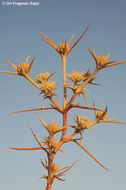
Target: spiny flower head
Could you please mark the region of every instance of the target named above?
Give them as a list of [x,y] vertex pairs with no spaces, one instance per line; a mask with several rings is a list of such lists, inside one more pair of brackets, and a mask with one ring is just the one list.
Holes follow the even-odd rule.
[[57,123],[55,121],[54,123],[54,119],[51,123],[48,123],[50,124],[46,126],[47,129],[51,136],[52,135],[54,135],[57,131],[58,133],[59,128],[60,129]]
[[42,39],[44,41],[51,45],[61,56],[63,55],[67,55],[78,43],[87,31],[89,27],[89,24],[88,26],[85,30],[81,35],[77,41],[75,42],[71,48],[70,47],[71,42],[74,36],[73,34],[68,43],[66,43],[66,41],[61,43],[60,42],[58,46],[56,45],[55,44],[51,39],[41,32],[39,31],[42,36],[43,36]]
[[86,72],[83,72],[79,73],[75,68],[74,71],[70,72],[72,73],[68,75],[67,73],[67,75],[69,79],[73,81],[75,85],[79,83],[78,82],[82,81],[82,79],[83,81],[85,77],[84,74]]
[[96,56],[95,53],[94,48],[92,48],[92,52],[89,48],[88,50],[93,57],[95,61],[97,69],[101,69],[112,66],[117,65],[122,63],[126,63],[126,61],[119,62],[115,61],[108,61],[108,57],[110,56],[110,52],[106,57],[106,55],[102,55]]
[[28,76],[30,71],[35,58],[34,56],[29,66],[28,64],[29,58],[29,54],[28,56],[25,63],[22,62],[17,65],[18,66],[15,65],[11,62],[5,58],[5,59],[16,71],[17,72],[5,71],[0,71],[1,72],[10,74],[19,75],[23,76],[27,78],[27,76]]
[[57,45],[57,50],[59,53],[64,55],[68,53],[70,49],[69,44],[67,43],[65,42],[67,41],[59,43],[58,47]]
[[17,72],[19,75],[23,75],[24,76],[28,74],[29,72],[29,66],[24,63],[19,63],[17,66]]
[[49,97],[47,96],[52,96],[52,91],[56,89],[55,84],[56,81],[52,81],[54,82],[50,81],[49,82],[48,81],[44,82],[42,84],[41,90],[43,94],[44,92],[45,96]]
[[96,119],[104,120],[107,119],[108,115],[107,116],[107,112],[103,111],[96,111]]
[[100,55],[96,57],[97,63],[99,67],[100,67],[108,63],[109,62],[108,59],[109,55],[105,56],[107,55]]
[[88,129],[90,125],[89,126],[90,122],[88,118],[87,120],[87,118],[83,116],[79,116],[75,114],[76,118],[73,118],[75,122],[76,122],[78,126],[77,125],[78,129],[77,127],[78,131],[80,129],[81,130]]
[[[90,77],[91,73],[89,70],[84,72],[83,73],[83,79],[84,77],[83,81],[85,81]],[[96,84],[97,83],[92,83],[93,80],[94,82],[95,78],[94,76],[88,83],[92,84]]]
[[49,79],[55,72],[54,72],[51,74],[47,72],[43,73],[41,73],[37,75],[35,76],[37,77],[35,77],[38,83],[43,83],[48,81]]
[[35,77],[38,83],[43,83],[47,81],[48,81],[48,79],[50,75],[48,72],[44,72],[46,73],[41,73],[37,75],[35,76],[37,77]]
[[53,136],[48,136],[50,137],[45,137],[43,141],[47,146],[48,144],[48,148],[49,147],[55,148],[57,144],[57,143]]

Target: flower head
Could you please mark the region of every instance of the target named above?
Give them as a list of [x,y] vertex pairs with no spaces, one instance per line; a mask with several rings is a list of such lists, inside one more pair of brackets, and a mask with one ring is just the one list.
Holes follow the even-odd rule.
[[51,136],[52,136],[57,133],[63,130],[65,128],[60,128],[56,122],[55,123],[53,119],[52,122],[47,125],[40,116],[36,113],[36,114],[42,123],[43,125],[46,129],[50,135]]
[[103,111],[96,111],[96,119],[102,121],[102,120],[106,120],[108,116],[107,114],[107,110]]
[[109,55],[105,56],[107,55],[100,55],[96,57],[98,66],[101,67],[108,63],[109,62],[108,59]]
[[96,111],[96,107],[94,101],[93,103],[95,115],[95,119],[96,118],[94,122],[92,122],[92,124],[90,126],[93,124],[99,123],[102,122],[110,122],[114,123],[125,124],[124,122],[121,122],[116,119],[108,119],[108,115],[107,110],[108,110],[107,105],[105,109],[106,110],[100,110],[102,111],[98,110],[100,111]]
[[0,72],[12,74],[20,75],[26,77],[28,75],[29,75],[30,70],[34,61],[35,57],[34,56],[30,64],[31,65],[28,65],[29,55],[28,56],[25,63],[19,63],[17,66],[10,62],[9,60],[5,59],[16,71],[17,72],[4,71],[0,71]]
[[[83,79],[84,77],[83,81],[86,81],[91,75],[90,71],[88,70],[89,71],[85,71],[83,74]],[[93,81],[97,78],[93,77],[88,83],[90,84],[99,85],[97,84],[91,81]]]
[[85,118],[87,117],[75,115],[76,117],[77,118],[73,118],[76,123],[77,123],[77,127],[75,127],[77,133],[78,132],[79,132],[89,128],[91,126],[89,125],[90,123],[89,119]]
[[45,97],[51,97],[53,95],[52,91],[56,89],[55,84],[56,81],[51,82],[53,81],[46,82],[48,81],[42,83],[41,92],[45,94]]
[[74,36],[73,34],[68,43],[66,41],[61,43],[60,42],[58,46],[54,44],[54,43],[51,39],[41,32],[39,31],[42,36],[43,36],[42,39],[44,41],[51,45],[61,56],[63,55],[67,55],[77,44],[87,31],[90,25],[89,25],[82,34],[79,38],[70,49],[70,46],[71,42]]
[[67,53],[68,53],[70,49],[69,45],[66,41],[64,42],[59,43],[59,45],[57,47],[57,51],[62,55],[67,55]]
[[51,148],[56,148],[57,146],[57,142],[54,138],[53,136],[48,136],[50,137],[45,137],[43,141],[43,143],[45,143],[49,148],[53,147]]
[[67,73],[67,75],[69,79],[73,81],[76,86],[80,81],[84,80],[85,76],[84,77],[84,72],[80,73],[75,69],[74,70],[76,71],[72,71],[71,74],[68,75]]
[[24,63],[19,63],[17,66],[17,72],[19,75],[23,75],[24,76],[28,74],[29,70],[29,66]]
[[49,79],[55,72],[53,72],[50,76],[50,73],[46,72],[45,73],[41,73],[37,75],[35,76],[37,77],[35,77],[38,83],[43,83],[48,81]]
[[110,52],[106,57],[106,55],[102,55],[96,56],[95,53],[94,48],[92,48],[92,52],[89,48],[88,50],[93,57],[95,61],[97,69],[100,69],[112,66],[123,63],[126,63],[126,61],[120,62],[112,61],[108,61],[108,57],[110,56]]
[[57,123],[55,121],[54,123],[54,119],[51,123],[48,123],[50,124],[46,126],[48,127],[46,127],[48,131],[50,134],[51,135],[53,135],[58,132],[60,128],[59,127]]

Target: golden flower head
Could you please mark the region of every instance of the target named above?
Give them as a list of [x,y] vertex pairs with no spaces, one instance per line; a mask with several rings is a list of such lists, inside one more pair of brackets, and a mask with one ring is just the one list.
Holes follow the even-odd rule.
[[47,81],[48,81],[50,74],[47,72],[43,73],[41,73],[37,75],[35,76],[37,77],[35,77],[38,83],[43,83]]
[[45,137],[43,141],[47,146],[48,144],[48,147],[52,147],[55,148],[57,144],[57,143],[53,136],[48,136],[50,137]]
[[24,76],[28,74],[29,72],[29,66],[24,63],[19,63],[17,66],[17,72],[19,75],[23,75]]
[[77,129],[81,131],[81,130],[88,129],[90,125],[89,126],[90,122],[89,119],[83,116],[79,116],[75,114],[76,118],[73,118],[75,122],[76,122],[78,126],[77,125],[78,128]]
[[66,53],[66,56],[70,49],[68,42],[67,44],[66,41],[64,42],[59,43],[59,45],[57,47],[57,51],[61,54],[65,55]]
[[44,92],[45,96],[49,97],[47,96],[52,96],[52,91],[56,89],[55,84],[56,81],[51,82],[53,81],[46,82],[48,81],[42,83],[42,85],[41,90],[43,94]]
[[79,82],[85,79],[84,72],[80,73],[75,69],[75,70],[70,73],[72,74],[67,75],[69,79],[73,81],[75,85],[79,83],[77,82]]
[[39,31],[42,36],[42,40],[46,42],[52,46],[61,56],[63,55],[67,55],[78,43],[87,31],[90,25],[88,25],[88,26],[85,30],[81,35],[77,41],[75,42],[71,48],[70,47],[71,42],[74,36],[73,34],[68,43],[66,41],[64,42],[59,43],[58,47],[56,44],[55,46],[55,44],[51,39],[41,32]]
[[107,112],[103,111],[96,111],[96,119],[104,120],[107,119],[108,115],[107,116]]
[[54,123],[54,119],[51,123],[48,123],[50,124],[46,126],[47,129],[50,134],[51,135],[52,135],[59,131],[60,128],[59,127],[57,123],[55,121]]
[[100,67],[108,63],[109,62],[108,59],[109,55],[105,56],[107,55],[100,55],[96,57],[97,63],[99,67]]
[[5,58],[5,59],[16,71],[17,72],[4,71],[0,71],[1,72],[10,74],[19,75],[26,77],[28,76],[30,71],[35,58],[34,56],[30,64],[28,65],[29,58],[29,54],[28,56],[25,63],[22,63],[22,62],[17,65],[18,66],[15,65],[11,62]]

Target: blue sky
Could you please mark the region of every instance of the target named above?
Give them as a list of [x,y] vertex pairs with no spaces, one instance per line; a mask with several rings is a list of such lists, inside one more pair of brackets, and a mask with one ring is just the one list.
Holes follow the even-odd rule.
[[[7,5],[3,6],[1,0],[0,9],[0,70],[13,70],[4,59],[5,58],[16,64],[25,61],[30,52],[30,61],[35,55],[35,60],[31,72],[33,79],[37,73],[49,71],[51,73],[55,71],[55,75],[52,79],[57,79],[56,84],[58,88],[57,92],[61,97],[56,101],[62,104],[62,90],[61,92],[62,83],[61,60],[59,55],[54,50],[41,40],[41,37],[37,30],[39,30],[48,36],[57,44],[62,41],[69,40],[73,33],[75,33],[74,42],[90,23],[91,26],[86,34],[76,47],[70,53],[67,58],[67,73],[70,73],[74,67],[80,71],[90,69],[92,72],[95,66],[92,58],[86,48],[94,47],[97,55],[111,53],[110,60],[122,61],[126,60],[126,12],[125,10],[126,4],[125,0],[108,0],[104,1],[100,0],[66,0],[62,1],[56,0],[41,0],[39,6],[17,6]],[[5,190],[45,189],[45,181],[38,181],[39,177],[45,172],[41,166],[40,159],[45,159],[43,152],[35,151],[31,152],[27,151],[14,151],[9,149],[10,146],[23,147],[29,147],[37,145],[29,130],[26,126],[30,125],[41,140],[46,134],[34,112],[15,115],[9,115],[10,112],[25,109],[41,107],[42,103],[42,97],[37,89],[22,77],[4,74],[0,74],[0,85],[1,89],[0,96],[0,146],[1,150],[0,163],[0,189]],[[107,172],[99,166],[84,152],[74,145],[70,144],[64,146],[63,150],[67,153],[63,154],[59,153],[56,158],[57,163],[63,167],[72,163],[77,160],[80,161],[67,173],[65,182],[55,182],[53,188],[56,190],[70,189],[75,190],[78,188],[90,190],[101,190],[109,189],[111,190],[126,189],[126,167],[125,163],[126,157],[126,125],[111,124],[100,124],[85,132],[83,144],[97,159],[111,170]],[[87,89],[91,92],[87,97],[90,107],[94,99],[97,106],[104,108],[108,105],[109,118],[117,118],[121,121],[126,122],[126,103],[125,99],[126,93],[126,77],[125,73],[126,69],[126,63],[115,67],[108,68],[99,72],[96,77],[96,82],[101,85],[95,86],[88,85]],[[61,116],[51,111],[42,113],[38,112],[47,123],[54,119],[60,124],[62,123]],[[94,120],[94,115],[92,111],[83,111],[75,110],[69,113],[69,123],[73,123],[72,119],[74,112],[80,114]],[[80,96],[77,100],[85,104],[84,100]]]

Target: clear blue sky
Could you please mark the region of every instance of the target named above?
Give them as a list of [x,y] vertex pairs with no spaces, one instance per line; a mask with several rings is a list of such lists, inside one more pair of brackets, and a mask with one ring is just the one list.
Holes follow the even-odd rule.
[[[91,26],[84,37],[68,56],[67,61],[67,72],[69,73],[74,67],[80,71],[89,69],[93,70],[95,67],[93,60],[86,48],[94,47],[97,55],[111,52],[110,60],[114,60],[121,61],[126,60],[126,0],[108,0],[104,1],[100,0],[66,0],[62,1],[56,0],[39,0],[40,6],[22,6],[20,7],[9,5],[4,6],[0,3],[0,70],[13,70],[4,59],[5,58],[16,64],[25,61],[29,52],[30,54],[30,61],[34,55],[35,59],[30,75],[34,78],[36,74],[47,71],[56,73],[53,79],[57,79],[56,85],[60,89],[56,91],[61,95],[61,99],[57,100],[62,105],[61,81],[62,77],[60,56],[54,50],[41,40],[40,35],[37,31],[40,30],[48,36],[57,44],[65,40],[69,40],[73,33],[75,33],[74,42],[86,28],[89,23]],[[0,74],[0,151],[0,190],[25,190],[44,189],[45,185],[45,181],[38,181],[39,177],[45,172],[41,166],[40,160],[45,158],[44,152],[36,151],[16,151],[8,149],[10,146],[23,147],[29,147],[37,145],[29,130],[26,126],[29,125],[34,129],[40,140],[46,135],[45,131],[42,127],[34,112],[15,115],[8,115],[10,112],[24,109],[41,107],[42,103],[42,97],[37,89],[22,77],[4,74]],[[77,160],[80,161],[67,173],[65,182],[54,182],[53,190],[75,189],[98,190],[113,190],[126,190],[126,147],[126,125],[110,124],[101,124],[92,128],[92,130],[86,131],[83,144],[97,159],[110,169],[108,173],[96,163],[84,152],[73,144],[64,145],[63,150],[67,153],[63,154],[59,153],[55,160],[63,167],[72,163]],[[96,81],[101,86],[87,86],[90,92],[87,96],[90,107],[94,99],[98,107],[104,107],[108,105],[109,118],[117,118],[121,121],[126,122],[126,103],[125,99],[126,95],[126,64],[102,70],[96,77]],[[60,115],[56,116],[56,112],[49,112],[39,113],[47,123],[54,119],[60,124],[62,123]],[[82,110],[77,113],[86,116],[93,120],[94,116],[92,111],[86,111]],[[70,113],[68,122],[73,124],[72,117],[72,113]],[[79,100],[85,105],[84,99]]]

